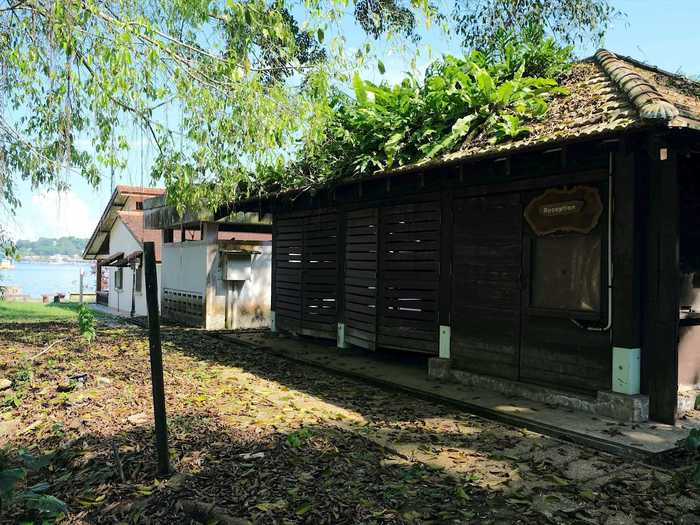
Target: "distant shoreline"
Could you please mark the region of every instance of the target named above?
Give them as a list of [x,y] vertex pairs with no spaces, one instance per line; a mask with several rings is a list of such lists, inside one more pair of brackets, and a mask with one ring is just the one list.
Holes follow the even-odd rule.
[[40,256],[30,255],[28,256],[20,256],[20,259],[15,263],[32,263],[55,264],[76,264],[76,263],[89,265],[92,261],[87,261],[78,256],[52,255],[54,256]]

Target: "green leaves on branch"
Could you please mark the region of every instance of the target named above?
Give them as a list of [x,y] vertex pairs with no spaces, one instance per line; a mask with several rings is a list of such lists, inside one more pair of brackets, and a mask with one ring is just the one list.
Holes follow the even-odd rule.
[[519,33],[525,30],[534,23],[544,27],[560,41],[569,44],[575,44],[590,41],[600,41],[613,21],[622,16],[622,12],[613,5],[617,3],[611,0],[471,0],[455,3],[454,16],[456,34],[460,36],[464,47],[486,49],[497,39],[495,28],[505,27]]
[[523,49],[510,40],[498,54],[472,53],[464,59],[448,56],[430,66],[422,83],[410,75],[397,85],[364,81],[357,74],[352,78],[353,98],[339,92],[331,102],[334,111],[327,124],[325,135],[320,143],[305,143],[299,163],[295,167],[305,173],[313,180],[362,175],[403,165],[449,153],[468,143],[497,143],[526,136],[530,131],[528,123],[542,119],[547,111],[551,97],[567,94],[554,78],[532,77],[523,74],[528,70],[564,71],[565,67],[559,60],[564,55],[557,50],[556,67],[531,63],[532,49]]
[[[339,0],[305,2],[298,0],[227,0],[219,3],[196,0],[121,0],[117,2],[54,0],[46,2],[11,2],[0,11],[0,66],[3,72],[0,82],[4,103],[0,116],[0,204],[19,205],[12,180],[25,179],[38,188],[65,189],[78,176],[96,186],[106,174],[118,175],[135,156],[148,157],[143,174],[166,184],[170,201],[182,211],[187,207],[215,206],[241,195],[248,195],[285,176],[282,169],[301,136],[314,136],[327,115],[328,85],[349,79],[348,73],[372,56],[370,41],[363,43],[361,57],[347,56],[347,37],[339,27],[341,21],[354,19],[370,36],[411,35],[418,16],[430,10],[424,1],[401,7],[400,1],[380,0],[358,5]],[[378,24],[366,24],[377,16]]]

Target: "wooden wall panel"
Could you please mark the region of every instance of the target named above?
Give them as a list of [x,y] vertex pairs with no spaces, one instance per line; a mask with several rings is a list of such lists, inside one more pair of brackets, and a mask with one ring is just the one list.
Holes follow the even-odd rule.
[[385,207],[380,210],[379,275],[378,288],[380,292],[377,338],[378,346],[438,354],[439,323],[438,308],[440,235],[441,213],[439,199],[425,202],[406,204]]
[[606,332],[591,332],[577,327],[567,318],[560,318],[536,316],[525,316],[522,323],[521,369],[520,377],[523,381],[591,394],[599,390],[610,390],[612,365],[610,334]]
[[378,212],[376,208],[371,208],[347,212],[345,220],[345,268],[344,283],[345,305],[345,326],[346,342],[367,349],[374,349],[376,345],[376,318],[377,250]]
[[302,320],[301,330],[302,334],[318,337],[336,338],[337,328],[337,291],[338,251],[338,213],[334,210],[320,210],[307,213],[304,219],[303,231]]
[[302,306],[301,297],[302,267],[303,231],[304,217],[299,214],[288,214],[275,216],[274,235],[274,264],[275,302],[274,306],[278,329],[297,332],[301,330]]
[[514,379],[518,378],[518,355],[520,328],[521,231],[522,210],[519,193],[454,200],[453,254],[452,355],[456,367],[473,372]]
[[313,336],[336,338],[337,294],[337,241],[338,231],[337,212],[320,210],[280,214],[275,216],[274,259],[275,312],[279,329],[291,331]]

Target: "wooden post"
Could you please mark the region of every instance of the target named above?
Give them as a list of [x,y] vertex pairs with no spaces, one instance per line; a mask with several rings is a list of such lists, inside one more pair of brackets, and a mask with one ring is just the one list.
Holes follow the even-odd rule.
[[159,314],[157,273],[155,258],[155,248],[153,242],[144,242],[143,248],[148,321],[150,358],[155,424],[155,431],[158,468],[158,476],[166,476],[170,473],[167,439],[167,429],[161,344]]
[[277,286],[277,260],[278,254],[277,241],[278,237],[277,232],[277,215],[273,213],[273,218],[271,238],[272,245],[271,250],[271,297],[270,328],[272,333],[277,333],[276,308]]
[[452,298],[452,258],[453,236],[453,189],[449,188],[443,188],[441,195],[441,222],[439,255],[440,259],[439,302],[439,344],[438,353],[439,357],[449,359],[450,355]]
[[611,387],[614,392],[633,395],[641,392],[641,281],[642,271],[641,240],[639,220],[639,179],[641,175],[636,172],[634,151],[630,149],[629,144],[622,142],[617,150],[612,152],[612,183],[608,189],[613,192],[614,204],[607,213],[613,213],[612,253],[607,256],[612,257],[613,266],[612,309],[612,380]]
[[169,228],[165,228],[167,229],[162,230],[162,243],[164,244],[169,243],[173,243],[174,241],[174,233],[173,229]]
[[[619,150],[614,153],[614,210],[613,253],[608,256],[613,257],[614,269],[613,294],[613,345],[617,347],[632,348],[640,348],[640,332],[641,274],[640,263],[641,257],[638,213],[638,200],[637,181],[635,177],[635,155],[626,144],[621,144]],[[613,214],[613,209],[607,212]]]
[[135,317],[135,298],[136,276],[136,265],[132,262],[130,266],[132,271],[132,285],[131,304],[130,317]]
[[99,260],[96,264],[96,292],[98,292],[102,291],[102,266]]
[[649,396],[649,415],[652,420],[670,424],[675,423],[677,408],[678,378],[678,353],[679,282],[678,235],[679,215],[678,198],[677,159],[675,150],[662,139],[651,141],[649,149],[650,170],[648,183],[647,252],[646,282],[644,302],[644,334],[642,356],[644,387]]
[[347,348],[347,344],[345,341],[345,288],[346,244],[345,240],[346,228],[346,211],[339,210],[337,216],[337,265],[336,288],[336,310],[337,332],[336,342],[338,348]]

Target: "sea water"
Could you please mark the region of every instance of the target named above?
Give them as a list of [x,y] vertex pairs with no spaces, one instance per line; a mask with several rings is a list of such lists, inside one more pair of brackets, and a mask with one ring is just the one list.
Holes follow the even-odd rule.
[[69,263],[54,263],[22,262],[16,262],[13,269],[0,269],[0,286],[15,286],[20,288],[22,294],[35,298],[40,298],[43,294],[70,293],[78,293],[81,268],[84,272],[84,292],[95,292],[96,277],[90,264],[73,262]]

